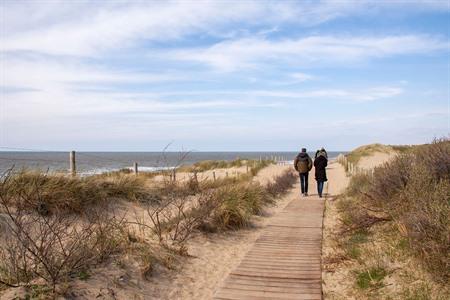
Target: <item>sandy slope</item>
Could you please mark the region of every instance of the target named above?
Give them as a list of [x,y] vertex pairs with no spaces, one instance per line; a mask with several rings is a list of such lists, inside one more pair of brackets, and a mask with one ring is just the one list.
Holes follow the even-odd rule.
[[359,167],[363,169],[372,169],[387,162],[396,156],[398,154],[394,151],[391,151],[387,152],[376,152],[370,156],[366,156],[361,158],[358,163],[358,167]]

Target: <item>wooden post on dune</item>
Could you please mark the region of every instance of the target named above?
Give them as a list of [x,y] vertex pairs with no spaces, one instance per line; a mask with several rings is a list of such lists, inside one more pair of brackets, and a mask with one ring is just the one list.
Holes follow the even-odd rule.
[[133,169],[134,174],[137,175],[138,175],[138,163],[136,162],[134,162]]
[[70,172],[72,176],[75,176],[76,174],[76,166],[75,151],[71,151],[70,154]]
[[213,180],[216,181],[216,174],[214,170],[212,174],[213,174]]
[[249,171],[249,167],[250,166],[246,165],[246,172],[248,175]]

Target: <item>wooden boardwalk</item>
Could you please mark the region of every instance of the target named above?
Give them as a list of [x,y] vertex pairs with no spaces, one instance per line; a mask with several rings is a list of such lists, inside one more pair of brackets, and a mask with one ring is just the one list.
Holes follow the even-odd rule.
[[316,197],[298,198],[290,202],[285,209],[271,220],[253,246],[243,259],[238,267],[230,273],[222,285],[215,293],[214,299],[322,299],[321,278],[321,259],[322,225],[324,205],[324,201]]

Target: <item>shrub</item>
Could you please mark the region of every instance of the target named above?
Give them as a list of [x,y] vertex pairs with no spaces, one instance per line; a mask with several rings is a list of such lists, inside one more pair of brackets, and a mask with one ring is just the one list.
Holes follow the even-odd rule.
[[[34,195],[42,194],[41,188],[47,186],[45,181],[36,181],[34,186],[28,186],[26,190],[10,191],[17,186],[10,183],[11,177],[5,177],[0,183],[0,214],[4,216],[2,223],[2,230],[5,234],[0,235],[0,282],[9,286],[18,286],[28,283],[35,278],[41,278],[52,288],[52,292],[55,293],[56,284],[67,279],[70,275],[86,270],[93,264],[100,261],[118,249],[120,242],[118,238],[122,226],[121,222],[107,216],[102,209],[97,210],[91,209],[89,218],[81,218],[77,215],[64,213],[52,214],[44,214],[28,209],[35,200]],[[18,197],[21,201],[19,206],[12,197]],[[115,237],[114,241],[110,237]]]
[[435,140],[432,144],[419,146],[398,156],[390,162],[376,169],[373,176],[367,176],[363,175],[353,176],[347,194],[354,199],[342,201],[340,209],[344,214],[343,220],[349,231],[369,227],[381,220],[393,220],[399,224],[398,228],[403,228],[401,234],[407,236],[409,246],[415,255],[422,260],[430,272],[435,275],[435,280],[445,282],[450,278],[448,254],[450,247],[450,222],[448,217],[450,213],[450,140]]

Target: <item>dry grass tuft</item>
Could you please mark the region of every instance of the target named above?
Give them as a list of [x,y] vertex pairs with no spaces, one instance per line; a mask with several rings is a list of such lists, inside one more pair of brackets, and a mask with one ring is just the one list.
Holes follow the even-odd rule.
[[400,235],[406,239],[409,250],[419,259],[432,275],[436,282],[448,282],[450,278],[450,262],[448,256],[450,249],[450,221],[449,217],[450,213],[450,141],[444,139],[436,141],[428,145],[419,146],[400,155],[390,162],[376,169],[373,176],[359,175],[352,178],[347,194],[348,198],[340,202],[340,209],[344,226],[344,231],[351,232],[358,230],[368,230],[375,224],[386,221],[394,221]]
[[44,215],[54,213],[61,213],[65,212],[79,214],[85,213],[86,209],[92,207],[106,205],[109,198],[119,198],[129,200],[145,200],[152,199],[152,193],[145,186],[145,179],[131,175],[103,175],[80,178],[81,177],[71,177],[54,174],[48,174],[31,171],[21,171],[17,173],[13,173],[5,183],[5,189],[8,193],[8,199],[16,206],[25,209],[36,211]]

